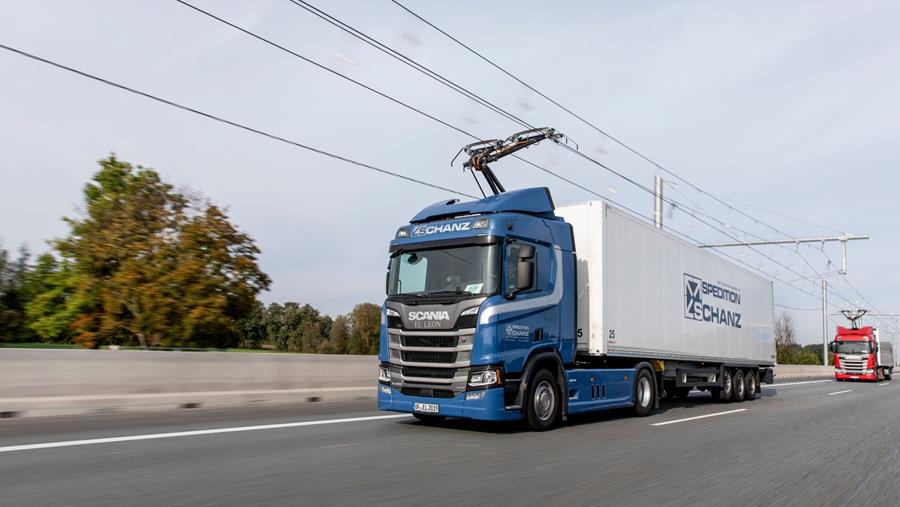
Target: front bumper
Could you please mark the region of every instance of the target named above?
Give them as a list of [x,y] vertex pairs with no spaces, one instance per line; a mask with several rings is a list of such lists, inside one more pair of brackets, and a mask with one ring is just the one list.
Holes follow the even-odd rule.
[[[398,390],[383,384],[378,385],[378,406],[379,410],[409,413],[415,413],[414,404],[419,403],[437,404],[440,408],[438,413],[428,415],[435,415],[492,421],[501,421],[518,420],[522,418],[522,414],[519,410],[509,411],[505,409],[503,388],[494,388],[483,391],[485,394],[483,398],[475,400],[465,400],[467,392],[463,392],[452,398],[440,398],[413,396],[404,395]],[[390,394],[385,393],[381,388],[390,388]],[[470,393],[479,391],[467,391]]]
[[868,374],[844,373],[835,372],[835,380],[857,380],[876,381],[876,373],[874,372]]

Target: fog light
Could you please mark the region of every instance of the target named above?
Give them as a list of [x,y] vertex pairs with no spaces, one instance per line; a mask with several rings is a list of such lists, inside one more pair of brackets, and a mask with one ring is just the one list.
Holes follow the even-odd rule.
[[471,392],[467,393],[465,398],[467,401],[472,400],[479,400],[484,399],[486,392],[487,391],[482,390],[480,391]]
[[391,388],[388,386],[382,385],[381,387],[380,385],[380,390],[382,393],[390,395],[391,393]]
[[389,368],[379,367],[379,376],[378,378],[379,382],[390,383],[391,379],[391,372]]

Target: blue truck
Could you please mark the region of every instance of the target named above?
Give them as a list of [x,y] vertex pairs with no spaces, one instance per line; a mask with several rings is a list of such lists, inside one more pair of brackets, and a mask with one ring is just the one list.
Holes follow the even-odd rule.
[[547,430],[574,414],[630,406],[639,417],[649,415],[664,398],[685,398],[692,389],[709,392],[721,402],[752,400],[760,391],[760,382],[771,382],[774,359],[772,283],[603,202],[595,201],[557,208],[547,187],[506,191],[486,164],[556,133],[551,129],[540,129],[465,148],[470,157],[467,167],[482,174],[494,194],[474,201],[445,200],[426,207],[399,229],[390,244],[379,352],[378,405],[381,410],[410,413],[426,423],[437,423],[449,417],[494,421],[525,420],[532,430]]

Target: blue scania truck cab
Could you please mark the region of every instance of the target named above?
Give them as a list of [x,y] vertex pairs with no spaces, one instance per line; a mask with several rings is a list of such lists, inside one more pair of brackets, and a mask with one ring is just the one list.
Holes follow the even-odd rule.
[[642,416],[651,410],[655,401],[652,371],[647,364],[641,382],[635,385],[636,367],[592,369],[576,368],[575,258],[572,226],[554,214],[553,201],[548,188],[530,188],[497,194],[474,202],[444,201],[425,208],[397,232],[391,244],[379,355],[380,360],[378,406],[383,410],[412,413],[422,420],[435,422],[448,416],[485,420],[515,420],[526,418],[533,429],[547,429],[570,413],[608,408],[634,406]]

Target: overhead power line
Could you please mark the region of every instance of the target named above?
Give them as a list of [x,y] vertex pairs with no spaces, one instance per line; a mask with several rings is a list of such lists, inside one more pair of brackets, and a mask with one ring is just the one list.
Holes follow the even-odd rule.
[[348,24],[303,0],[288,0],[293,4],[299,7],[356,38],[406,65],[431,78],[504,117],[527,128],[534,128],[534,126],[526,122],[514,114],[505,110],[440,74],[410,58],[401,52],[394,49]]
[[696,190],[734,211],[768,228],[772,231],[790,238],[791,236],[778,228],[759,219],[726,202],[721,198],[701,188],[683,177],[674,171],[669,169],[625,142],[585,118],[512,73],[481,53],[404,5],[397,0],[390,0],[396,5],[411,15],[440,33],[523,86],[532,91],[589,127],[650,164]]
[[380,173],[432,188],[475,199],[476,197],[472,195],[398,173],[380,168],[320,149],[258,129],[188,106],[97,76],[7,45],[0,43],[0,48],[30,59],[50,65],[54,67],[119,89],[166,105],[204,117],[208,119],[296,147]]
[[784,309],[796,311],[819,312],[823,310],[820,308],[801,308],[784,305],[778,303],[774,303],[774,306]]
[[[524,126],[531,127],[532,125],[456,83],[437,73],[429,68],[333,16],[302,0],[288,0],[293,4],[299,7],[384,53],[459,93],[471,98],[480,104]],[[647,187],[587,155],[569,146],[560,145],[652,195],[653,190]],[[627,209],[619,203],[578,183],[531,162],[522,159],[524,162],[594,195]],[[721,229],[706,221],[699,219],[692,214],[693,218],[734,240],[741,240],[726,230],[731,227],[723,221],[704,213],[704,216],[720,224],[725,229]],[[750,248],[755,252],[802,278],[811,281],[804,275],[757,249]],[[682,207],[681,203],[667,198],[665,200],[671,204]],[[760,271],[768,277],[778,278],[771,274]],[[792,283],[779,280],[792,287],[797,288]],[[836,297],[846,300],[841,294],[835,293]],[[696,187],[682,178],[683,183]],[[177,0],[183,4],[193,7],[182,0]],[[780,232],[787,237],[792,237],[786,233]],[[729,258],[733,256],[722,254]],[[803,291],[810,295],[814,293]],[[644,215],[636,213],[638,217]],[[805,262],[811,266],[804,257]],[[205,12],[194,7],[198,11]],[[761,222],[753,218],[757,223]],[[692,238],[694,242],[700,243]]]
[[[245,28],[235,24],[216,15],[183,0],[175,0],[182,4],[219,22],[315,66],[320,69],[350,82],[364,89],[396,104],[475,140],[481,140],[485,139],[443,120],[391,95],[352,78],[312,59]],[[512,155],[518,160],[545,173],[598,197],[605,199],[618,205],[619,203],[600,194],[570,179],[518,155]]]
[[[756,218],[726,202],[721,198],[706,191],[637,150],[559,102],[525,81],[473,48],[409,8],[397,0],[391,0],[394,4],[465,49],[477,57],[528,89],[545,99],[591,128],[654,166],[693,188],[698,192],[707,196],[734,211],[775,232],[788,238],[792,236],[772,225]],[[580,152],[570,148],[570,151],[576,152],[616,175],[649,192],[649,187],[639,184]],[[764,211],[820,228],[838,232],[834,229],[825,227],[778,213],[760,209]],[[805,256],[798,251],[794,251],[817,276],[822,276]],[[703,212],[707,217],[717,221],[728,227],[725,223]],[[835,292],[835,296],[849,302],[847,298]],[[684,207],[675,201],[670,201],[670,205]],[[854,286],[854,291],[862,297]],[[764,239],[757,235],[756,239]],[[796,274],[798,272],[787,268]]]

